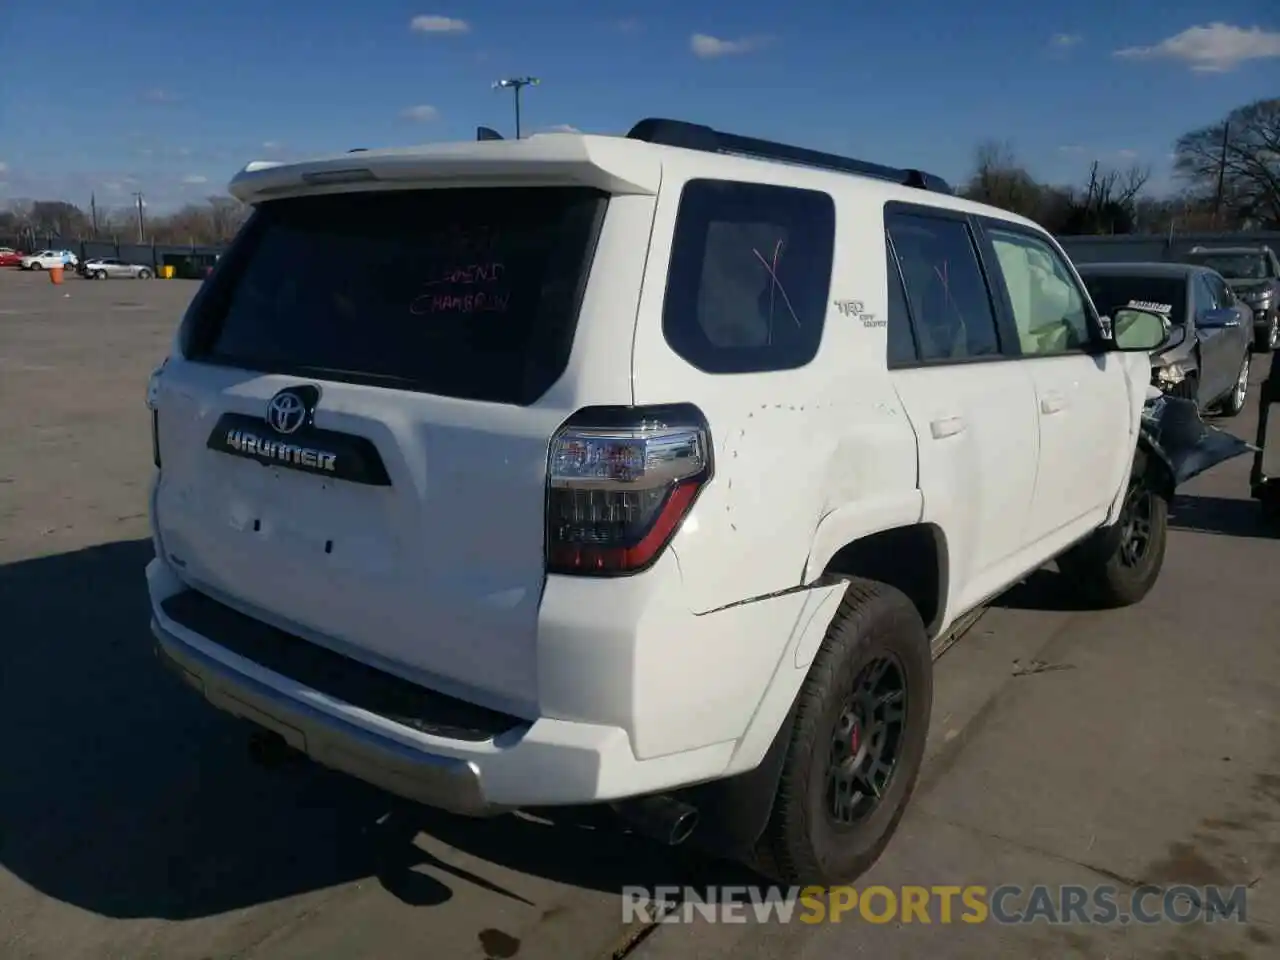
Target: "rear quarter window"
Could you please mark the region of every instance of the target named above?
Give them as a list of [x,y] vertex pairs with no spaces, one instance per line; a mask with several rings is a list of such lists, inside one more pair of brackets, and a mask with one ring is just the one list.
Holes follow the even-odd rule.
[[190,308],[184,346],[190,359],[248,369],[387,386],[467,399],[517,404],[532,404],[564,372],[574,337],[581,295],[608,195],[581,188],[521,187],[449,189],[340,194],[274,200],[261,204]]
[[831,196],[823,192],[753,183],[703,179],[690,181],[683,188],[677,216],[663,312],[663,333],[672,350],[696,368],[708,373],[725,374],[787,370],[804,366],[814,359],[821,341],[831,278],[836,214]]

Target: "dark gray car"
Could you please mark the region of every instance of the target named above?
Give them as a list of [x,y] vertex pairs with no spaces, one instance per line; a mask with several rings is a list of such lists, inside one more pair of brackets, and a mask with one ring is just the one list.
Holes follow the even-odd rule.
[[1252,313],[1232,295],[1224,279],[1212,269],[1191,265],[1170,263],[1078,264],[1079,272],[1100,315],[1112,316],[1129,304],[1159,311],[1169,318],[1171,329],[1167,342],[1152,353],[1152,383],[1168,394],[1194,400],[1202,411],[1214,410],[1232,416],[1243,408],[1247,394],[1252,340]]
[[1272,352],[1280,347],[1280,261],[1273,250],[1266,245],[1250,246],[1215,247],[1198,246],[1191,249],[1183,259],[1189,263],[1210,268],[1222,276],[1235,294],[1250,307],[1254,315],[1255,348],[1261,352]]

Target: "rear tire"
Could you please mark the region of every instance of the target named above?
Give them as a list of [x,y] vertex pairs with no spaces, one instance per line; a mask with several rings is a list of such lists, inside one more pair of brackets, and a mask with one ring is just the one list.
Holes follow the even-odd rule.
[[93,278],[99,280],[107,280],[107,272],[100,270],[93,273]]
[[853,880],[875,863],[892,837],[912,795],[923,758],[932,704],[933,680],[929,641],[918,610],[902,592],[880,582],[849,578],[844,597],[798,695],[795,719],[770,820],[759,845],[756,867],[785,885],[830,885]]
[[138,272],[138,278],[143,280],[150,279],[153,273],[148,269],[144,268]]
[[28,269],[38,271],[43,269],[43,265],[37,261],[32,263]]
[[1148,594],[1156,582],[1162,569],[1167,542],[1168,503],[1153,489],[1146,474],[1146,454],[1140,450],[1137,455],[1120,517],[1114,525],[1101,528],[1058,558],[1059,569],[1088,600],[1103,607],[1114,608],[1135,605]]

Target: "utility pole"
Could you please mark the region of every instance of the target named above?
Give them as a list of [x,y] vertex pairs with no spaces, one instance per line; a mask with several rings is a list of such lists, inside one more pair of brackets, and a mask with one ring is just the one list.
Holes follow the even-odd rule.
[[138,243],[145,243],[144,201],[142,192],[133,192],[136,201],[138,234]]
[[516,139],[521,138],[521,119],[520,104],[521,90],[525,87],[539,85],[541,79],[533,77],[521,77],[498,80],[493,85],[493,89],[512,89],[514,93],[515,117],[515,131]]
[[96,193],[91,192],[91,226],[93,239],[97,239],[98,233],[98,222],[96,204]]
[[1225,172],[1230,126],[1229,117],[1224,123],[1224,127],[1221,148],[1219,169],[1214,208],[1214,223],[1215,227],[1219,225],[1219,215],[1223,199],[1224,190]]

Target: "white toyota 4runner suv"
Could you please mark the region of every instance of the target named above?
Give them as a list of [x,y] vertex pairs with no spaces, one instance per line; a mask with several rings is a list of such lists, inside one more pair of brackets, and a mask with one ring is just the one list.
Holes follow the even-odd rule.
[[1177,466],[1142,428],[1150,359],[1167,331],[1157,313],[1100,318],[1060,245],[1031,221],[957,198],[937,177],[651,119],[624,137],[560,135],[344,154],[307,163],[251,163],[230,186],[257,210],[193,301],[149,390],[156,470],[150,505],[156,554],[147,571],[158,654],[212,703],[320,762],[427,805],[477,817],[521,807],[609,803],[644,834],[740,857],[785,882],[833,882],[860,874],[886,845],[915,785],[932,706],[931,654],[982,604],[1052,558],[1102,604],[1135,603],[1159,575]]

